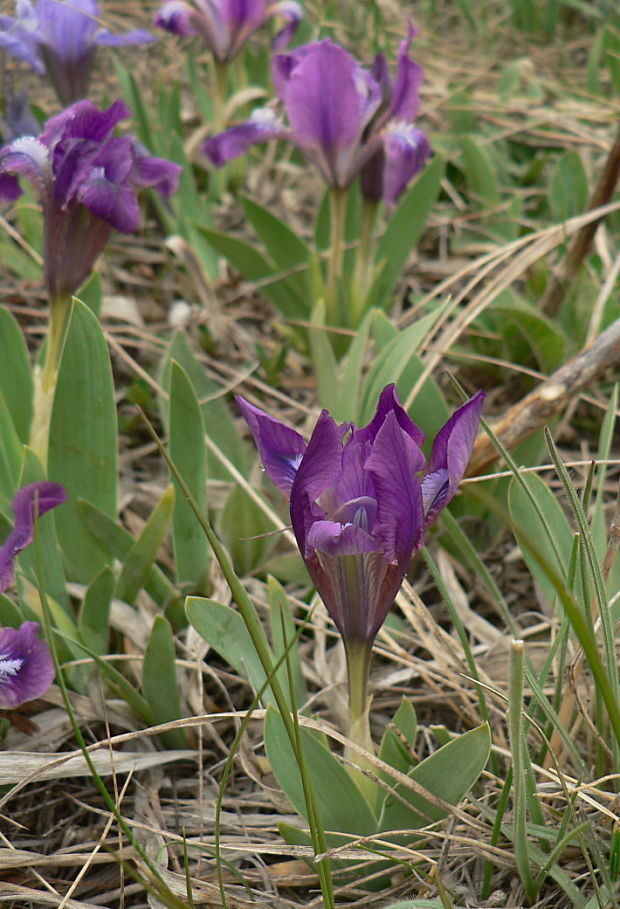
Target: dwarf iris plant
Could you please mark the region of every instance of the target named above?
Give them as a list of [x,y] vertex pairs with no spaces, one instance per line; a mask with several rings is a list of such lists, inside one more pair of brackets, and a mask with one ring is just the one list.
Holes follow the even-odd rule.
[[350,423],[337,424],[327,411],[322,411],[308,444],[300,434],[238,396],[237,401],[256,442],[264,469],[277,487],[289,498],[291,520],[298,546],[312,580],[342,636],[347,657],[351,740],[372,751],[369,723],[368,673],[373,642],[393,603],[413,554],[424,544],[425,531],[456,494],[467,465],[476,436],[485,393],[479,392],[454,413],[436,436],[428,465],[421,449],[425,437],[400,404],[394,385],[389,385],[382,391],[374,418],[362,429]]
[[113,230],[129,234],[138,230],[141,220],[137,194],[141,188],[151,187],[168,197],[177,190],[181,167],[166,160],[147,155],[132,136],[112,136],[116,124],[132,115],[124,102],[120,99],[101,112],[88,100],[76,103],[48,121],[39,137],[25,136],[0,149],[0,199],[14,200],[22,194],[18,178],[25,177],[35,188],[42,203],[44,228],[44,274],[50,305],[50,329],[41,386],[42,399],[35,411],[33,445],[44,462],[51,395],[55,385],[62,336],[71,297],[88,276]]
[[228,78],[230,65],[254,33],[272,19],[276,17],[284,20],[285,24],[273,40],[274,47],[278,50],[286,47],[296,31],[303,14],[301,5],[293,0],[282,0],[278,2],[267,2],[261,0],[172,0],[168,0],[160,8],[153,21],[154,25],[171,33],[184,37],[198,36],[212,54],[215,76],[215,83],[211,97],[213,108],[212,126],[217,130],[224,127],[224,109],[228,93]]
[[[395,80],[391,78],[385,58],[378,54],[369,70],[365,69],[341,46],[328,39],[308,44],[272,58],[272,75],[277,97],[287,115],[288,127],[271,107],[254,110],[249,120],[207,140],[203,148],[210,161],[217,166],[245,153],[251,145],[278,138],[292,142],[320,172],[330,190],[332,239],[327,282],[327,307],[333,324],[336,305],[337,285],[342,275],[347,191],[356,177],[360,176],[365,209],[360,240],[360,268],[357,276],[358,296],[371,271],[371,237],[377,206],[380,200],[392,207],[409,182],[422,169],[430,154],[430,145],[424,133],[414,125],[419,106],[419,91],[423,78],[423,69],[410,57],[409,50],[415,31],[410,23],[408,36],[399,47]],[[358,320],[363,302],[357,301],[354,321]]]
[[93,0],[39,0],[35,5],[28,0],[17,0],[17,17],[0,16],[0,46],[17,58],[25,61],[38,73],[47,75],[62,105],[68,105],[87,96],[91,71],[97,47],[103,45],[116,47],[149,43],[155,39],[147,30],[136,29],[124,34],[113,34],[99,24],[99,4]]

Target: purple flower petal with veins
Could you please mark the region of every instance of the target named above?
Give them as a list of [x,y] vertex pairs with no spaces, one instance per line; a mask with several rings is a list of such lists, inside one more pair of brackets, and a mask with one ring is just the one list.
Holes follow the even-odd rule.
[[39,517],[49,510],[58,506],[67,500],[66,490],[59,484],[48,482],[36,482],[20,489],[16,494],[12,502],[12,507],[15,517],[15,526],[0,549],[0,593],[5,592],[13,581],[13,561],[16,555],[33,542],[36,516]]
[[484,396],[481,391],[451,417],[435,439],[429,468],[422,480],[417,475],[425,471],[426,461],[420,447],[425,437],[403,409],[393,385],[386,386],[380,396],[375,417],[361,430],[351,424],[339,425],[323,410],[308,443],[296,432],[238,396],[238,404],[252,432],[267,474],[289,499],[292,526],[309,574],[347,645],[354,643],[371,644],[387,615],[414,552],[423,545],[425,529],[457,491],[473,446]]
[[10,627],[0,628],[0,709],[14,710],[26,702],[41,696],[48,690],[53,681],[55,673],[53,662],[47,643],[38,638],[39,626],[38,622],[25,622],[17,629]]

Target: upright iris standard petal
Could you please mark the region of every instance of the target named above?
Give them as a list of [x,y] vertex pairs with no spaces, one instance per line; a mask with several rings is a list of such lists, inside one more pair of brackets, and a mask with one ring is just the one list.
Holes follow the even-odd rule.
[[472,449],[484,395],[480,392],[454,414],[435,440],[430,468],[421,482],[418,474],[425,471],[426,461],[420,447],[425,437],[402,407],[394,386],[389,384],[381,393],[374,418],[361,430],[351,424],[338,425],[325,410],[320,416],[307,446],[299,434],[239,397],[238,403],[256,441],[265,468],[276,485],[289,497],[291,521],[299,548],[317,590],[350,650],[355,645],[370,646],[388,613],[414,552],[423,545],[425,529],[456,492]]
[[372,533],[380,542],[385,559],[390,563],[401,565],[404,574],[413,551],[422,545],[424,533],[421,486],[415,474],[425,466],[425,458],[415,442],[398,424],[396,415],[392,410],[387,415],[372,444],[372,449],[366,461],[365,468],[371,476],[377,500],[377,513]]
[[431,154],[430,145],[426,136],[421,130],[405,123],[393,123],[383,132],[382,139],[384,156],[383,161],[383,173],[382,194],[385,201],[390,206],[394,204],[412,178],[423,168]]
[[272,77],[277,97],[284,107],[290,127],[260,131],[252,119],[210,139],[202,149],[214,165],[219,166],[244,153],[251,144],[276,137],[288,139],[296,145],[319,171],[329,186],[345,190],[360,173],[364,197],[375,203],[382,198],[391,206],[411,179],[426,162],[430,154],[430,146],[425,136],[413,123],[419,107],[419,93],[424,71],[409,55],[409,47],[415,31],[410,23],[408,36],[401,44],[398,54],[396,77],[392,80],[384,57],[378,54],[369,70],[365,69],[341,46],[328,39],[307,44],[272,58]]
[[29,180],[38,192],[44,212],[45,274],[47,288],[52,299],[72,295],[88,275],[113,229],[130,234],[140,227],[140,214],[136,192],[149,185],[168,197],[178,188],[181,167],[168,161],[148,155],[134,137],[114,137],[112,133],[119,122],[131,116],[126,104],[119,99],[101,112],[89,100],[80,101],[48,120],[40,137],[22,137],[0,150],[0,197],[15,199],[20,193],[17,178],[23,177]]
[[297,143],[322,172],[331,186],[346,187],[351,181],[351,163],[360,143],[363,131],[380,103],[378,86],[344,49],[327,39],[314,46],[313,52],[303,55],[291,72],[282,95],[289,121]]
[[0,628],[0,709],[14,710],[26,702],[41,696],[48,690],[54,679],[55,671],[48,645],[38,638],[39,626],[37,622],[26,622],[17,629],[9,627]]
[[[388,414],[393,411],[400,428],[415,442],[418,447],[422,446],[425,436],[418,426],[413,422],[401,404],[394,384],[386,385],[380,395],[375,415],[367,427],[357,430],[356,438],[366,441],[374,441]],[[416,470],[422,469],[416,466]]]
[[417,117],[419,106],[419,93],[424,77],[423,68],[408,55],[411,42],[416,33],[417,33],[411,20],[408,24],[408,34],[406,39],[402,42],[398,51],[396,77],[389,93],[388,100],[387,119],[411,123]]
[[437,435],[433,447],[428,472],[422,482],[426,523],[431,523],[442,509],[452,500],[464,475],[469,460],[476,436],[485,395],[484,391],[480,391],[467,402],[455,411]]
[[12,503],[12,507],[15,517],[15,526],[0,549],[0,593],[5,592],[13,581],[13,559],[34,540],[35,519],[66,501],[67,497],[65,489],[59,484],[48,482],[37,482],[24,487],[17,492]]

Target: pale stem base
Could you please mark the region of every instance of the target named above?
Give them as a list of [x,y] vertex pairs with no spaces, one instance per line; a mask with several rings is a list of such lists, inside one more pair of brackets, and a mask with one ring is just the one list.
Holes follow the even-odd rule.
[[50,316],[44,365],[35,367],[34,382],[34,397],[33,418],[30,437],[30,445],[45,470],[47,466],[47,460],[50,424],[54,397],[56,387],[63,336],[71,301],[71,297],[62,297],[50,301]]
[[[348,739],[373,756],[375,752],[370,729],[369,713],[371,700],[368,695],[368,681],[372,644],[358,641],[345,643],[349,688],[349,716]],[[353,768],[348,769],[357,784],[371,804],[374,798],[375,785],[366,775]],[[358,753],[347,747],[344,756],[362,770],[367,769],[375,772],[372,763]]]

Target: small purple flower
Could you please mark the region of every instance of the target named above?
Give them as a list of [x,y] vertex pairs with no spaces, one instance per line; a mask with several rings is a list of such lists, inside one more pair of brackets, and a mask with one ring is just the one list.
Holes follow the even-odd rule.
[[100,11],[96,0],[40,0],[34,5],[28,0],[17,0],[17,17],[0,16],[0,46],[19,59],[26,61],[39,74],[46,73],[63,105],[68,105],[86,96],[92,66],[97,46],[101,45],[114,46],[140,45],[155,40],[146,30],[138,29],[116,36],[100,26],[98,19]]
[[37,637],[40,625],[36,622],[29,621],[22,624],[19,629],[8,627],[0,627],[0,709],[9,710],[17,709],[24,703],[41,696],[48,690],[53,681],[55,672],[53,663],[47,643]]
[[273,41],[276,49],[283,49],[291,39],[303,15],[301,5],[293,0],[284,0],[280,2],[266,2],[262,0],[190,0],[169,0],[160,8],[153,21],[154,25],[175,34],[185,37],[198,35],[210,49],[217,61],[223,63],[229,62],[236,56],[253,33],[276,15],[285,19],[286,24]]
[[344,48],[328,39],[305,45],[272,58],[272,75],[277,95],[286,110],[289,126],[284,126],[271,111],[256,112],[249,120],[207,140],[202,149],[213,164],[219,166],[244,153],[251,145],[275,138],[284,138],[294,143],[318,169],[329,186],[346,189],[358,174],[362,174],[362,190],[367,198],[377,201],[381,197],[391,206],[411,179],[424,165],[430,153],[430,146],[424,133],[413,125],[419,106],[419,90],[423,77],[422,68],[409,57],[409,47],[415,31],[410,23],[408,36],[399,47],[396,75],[393,83],[383,56],[378,56],[369,71],[359,65]]
[[265,470],[278,488],[289,498],[291,519],[298,546],[313,581],[348,648],[354,645],[370,646],[388,614],[413,554],[423,545],[425,531],[456,494],[472,450],[485,394],[479,392],[455,412],[435,438],[429,468],[420,448],[425,437],[400,404],[394,385],[389,385],[382,391],[375,416],[367,426],[360,429],[349,423],[339,425],[323,410],[307,445],[301,435],[238,396],[237,402],[252,432]]
[[177,190],[181,167],[166,160],[147,155],[132,136],[115,137],[111,134],[118,123],[132,115],[122,100],[115,101],[106,111],[100,111],[88,100],[77,103],[48,120],[40,137],[25,136],[0,149],[0,199],[15,200],[21,193],[18,177],[29,179],[38,192],[43,206],[45,244],[45,280],[51,298],[71,296],[86,279],[113,229],[129,234],[140,227],[140,212],[137,197],[138,189],[151,187],[168,197]]
[[32,543],[34,537],[35,519],[35,510],[38,517],[68,500],[65,489],[61,485],[50,482],[35,482],[20,489],[16,494],[12,502],[12,507],[15,517],[15,526],[0,549],[0,593],[5,592],[13,581],[13,561],[16,555]]

